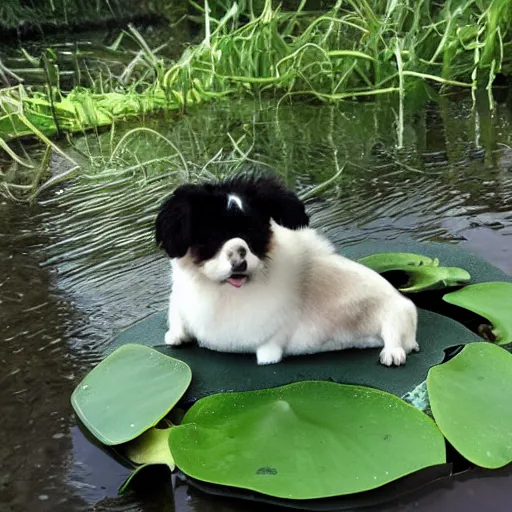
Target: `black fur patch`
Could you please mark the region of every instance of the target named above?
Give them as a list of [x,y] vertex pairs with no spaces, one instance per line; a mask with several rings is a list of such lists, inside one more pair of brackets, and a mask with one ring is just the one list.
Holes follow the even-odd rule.
[[[303,204],[294,193],[286,189],[276,177],[251,173],[238,175],[224,181],[181,186],[163,203],[156,220],[156,242],[172,258],[183,257],[190,248],[197,264],[213,257],[224,243],[230,239],[238,237],[246,241],[253,253],[260,258],[264,258],[267,253],[271,237],[270,219],[291,230],[309,226],[309,220]],[[228,209],[228,195],[236,195],[242,202],[242,210],[233,201]]]

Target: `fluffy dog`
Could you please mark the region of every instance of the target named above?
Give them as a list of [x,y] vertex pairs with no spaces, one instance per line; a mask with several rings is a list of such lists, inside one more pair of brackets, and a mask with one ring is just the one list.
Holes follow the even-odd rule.
[[387,366],[405,364],[408,352],[420,350],[416,341],[417,312],[413,303],[376,272],[337,253],[329,241],[310,227],[303,203],[274,177],[249,174],[218,182],[181,186],[163,203],[156,220],[156,240],[171,259],[172,279],[168,318],[169,322],[165,342],[173,347],[195,339],[203,347],[219,351],[256,353],[258,364],[278,363],[285,356],[351,348],[382,347],[380,362]]

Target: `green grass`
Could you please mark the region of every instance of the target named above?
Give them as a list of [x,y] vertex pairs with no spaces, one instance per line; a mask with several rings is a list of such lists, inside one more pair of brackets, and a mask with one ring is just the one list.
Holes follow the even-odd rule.
[[[209,14],[208,5],[201,11],[204,25],[204,39],[198,44],[189,46],[175,63],[160,56],[132,26],[128,34],[141,47],[136,57],[117,80],[94,81],[89,88],[75,88],[69,92],[62,91],[58,79],[58,63],[47,54],[43,63],[49,81],[45,88],[37,88],[20,85],[0,90],[0,146],[22,165],[32,165],[12,150],[9,141],[26,136],[39,137],[46,145],[56,147],[47,137],[85,131],[144,114],[162,111],[185,111],[189,106],[215,99],[249,96],[255,97],[268,96],[281,102],[292,99],[312,99],[332,103],[356,99],[374,99],[381,95],[399,98],[398,123],[403,128],[403,104],[420,80],[439,86],[441,94],[454,87],[465,88],[475,94],[478,89],[487,89],[491,101],[491,86],[497,72],[510,73],[512,0],[338,0],[328,12],[320,13],[305,11],[305,0],[292,13],[273,7],[271,0],[265,0],[263,8],[256,15],[253,3],[232,4],[223,11],[216,3],[216,18]],[[132,73],[135,66],[142,66],[143,72]],[[398,146],[403,145],[403,130],[398,139]]]

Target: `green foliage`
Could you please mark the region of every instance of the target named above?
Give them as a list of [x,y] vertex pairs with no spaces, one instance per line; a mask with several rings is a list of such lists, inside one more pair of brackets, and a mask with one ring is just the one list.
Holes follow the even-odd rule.
[[[193,104],[234,95],[273,95],[281,100],[291,97],[312,97],[329,103],[361,97],[395,94],[400,98],[399,123],[402,130],[399,145],[403,143],[403,102],[418,80],[426,80],[442,87],[453,86],[476,88],[490,85],[498,71],[508,72],[507,52],[511,43],[512,2],[505,0],[478,1],[474,0],[448,0],[440,4],[425,0],[408,0],[398,1],[368,0],[362,3],[351,0],[338,0],[329,11],[322,13],[304,11],[304,1],[293,11],[284,11],[267,0],[258,14],[252,2],[226,5],[226,11],[220,16],[218,5],[215,12],[218,18],[209,13],[208,2],[202,11],[206,35],[199,44],[188,47],[175,64],[160,57],[132,27],[130,33],[140,46],[140,60],[152,71],[142,76],[134,75],[123,90],[72,91],[69,95],[59,89],[40,91],[20,87],[0,91],[0,144],[5,148],[7,140],[25,135],[50,136],[58,132],[77,132],[108,124],[127,117],[160,110],[182,110]],[[131,77],[130,64],[125,78]]]
[[160,477],[162,472],[166,470],[170,471],[169,465],[162,463],[147,463],[136,467],[128,477],[121,485],[118,491],[120,495],[129,493],[131,491],[136,491],[140,489],[144,489],[147,490],[149,486],[155,485],[156,478]]
[[406,273],[409,279],[408,283],[400,288],[401,291],[410,293],[449,287],[464,283],[469,281],[471,277],[467,271],[461,268],[455,267],[440,267],[438,258],[433,260],[427,257],[419,255],[406,253],[377,253],[359,260],[359,262],[367,266],[380,273],[390,271],[400,270]]
[[428,374],[427,384],[433,416],[443,434],[459,453],[476,465],[487,468],[500,468],[512,461],[512,396],[510,392],[510,383],[512,379],[512,354],[501,348],[489,343],[476,343],[465,347],[458,355],[448,362],[432,368]]
[[470,280],[471,276],[466,270],[456,267],[424,267],[420,269],[416,269],[409,273],[409,282],[404,286],[399,289],[403,292],[410,293],[437,289],[441,289],[466,283]]
[[[420,310],[418,332],[422,353],[410,357],[405,369],[376,368],[371,349],[290,358],[279,364],[280,370],[258,367],[253,358],[240,354],[226,354],[193,347],[174,351],[162,345],[154,349],[131,344],[136,340],[149,346],[161,345],[165,328],[164,314],[153,315],[121,333],[110,345],[111,355],[90,372],[73,393],[72,404],[85,426],[104,444],[115,445],[116,452],[138,466],[118,490],[122,494],[157,477],[163,469],[172,471],[176,465],[183,473],[223,493],[256,492],[252,499],[305,500],[350,496],[377,489],[381,498],[397,492],[395,486],[381,487],[402,477],[446,463],[444,436],[468,461],[485,468],[500,468],[512,461],[510,425],[512,418],[512,400],[506,397],[512,374],[512,354],[495,345],[473,341],[476,336],[451,319]],[[381,271],[399,268],[438,270],[439,258],[471,268],[477,279],[500,272],[457,248],[435,244],[404,244],[402,253],[383,252],[394,250],[385,243],[380,252],[362,259]],[[469,293],[471,302],[485,301],[487,309],[509,304],[510,283],[483,283],[481,293]],[[405,402],[413,396],[401,398],[406,388],[412,391],[428,372],[424,396],[416,405],[424,407],[426,397],[435,421]],[[195,403],[183,416],[176,410],[172,422],[162,418],[181,400]],[[438,347],[456,347],[469,344],[447,363],[438,364],[446,353]],[[190,367],[177,359],[188,362],[196,375],[190,390]],[[354,254],[367,254],[364,243]],[[414,374],[412,381],[407,380],[407,373]],[[160,354],[172,354],[175,359]]]
[[439,265],[439,260],[430,258],[426,256],[410,253],[375,253],[360,259],[359,262],[371,268],[377,272],[381,273],[396,270],[402,270],[406,271],[412,269],[410,267],[429,266],[435,267]]
[[165,428],[151,428],[123,447],[123,452],[126,457],[133,462],[140,465],[145,464],[167,464],[172,471],[175,467],[174,460],[170,451],[168,441],[169,435],[172,425]]
[[376,488],[420,469],[445,462],[445,447],[442,435],[429,417],[392,395],[369,388],[336,384],[328,382],[307,381],[282,387],[258,391],[214,395],[199,401],[187,412],[181,425],[171,429],[169,443],[177,465],[184,473],[204,481],[253,490],[268,495],[291,499],[311,499],[355,493]]
[[72,395],[71,402],[76,414],[91,433],[102,443],[108,445],[116,445],[130,441],[158,423],[174,406],[183,395],[191,382],[191,370],[185,363],[168,357],[152,349],[139,345],[130,344],[122,347],[104,360],[90,372],[76,388]]
[[500,282],[488,282],[467,286],[459,290],[444,295],[443,300],[451,304],[456,305],[474,312],[490,321],[493,327],[492,332],[495,339],[491,340],[503,344],[512,342],[512,283]]
[[[260,93],[267,90],[280,91],[280,96],[288,94],[314,96],[324,100],[337,100],[393,92],[404,93],[402,79],[425,78],[446,84],[470,87],[472,71],[487,68],[482,84],[487,84],[491,65],[497,71],[503,62],[500,50],[509,31],[510,5],[498,0],[493,0],[485,8],[477,2],[458,0],[445,2],[442,8],[427,0],[407,0],[400,2],[374,0],[361,4],[352,0],[337,1],[331,10],[318,16],[311,16],[299,8],[294,12],[282,12],[268,0],[259,16],[251,15],[249,22],[239,26],[239,11],[233,6],[221,20],[208,23],[204,41],[184,54],[181,60],[164,75],[164,87],[179,90],[192,87],[200,94],[206,91],[246,90]],[[486,59],[477,57],[485,46]],[[496,31],[499,18],[498,36],[490,30]],[[499,11],[501,18],[494,16]]]
[[31,94],[21,85],[16,87],[3,91],[0,106],[4,112],[0,117],[0,131],[6,140],[40,133],[46,136],[51,136],[61,132],[79,132],[95,127],[110,125],[116,120],[165,108],[176,109],[179,104],[170,102],[160,88],[149,88],[142,94],[112,92],[101,94],[95,94],[84,88],[76,88],[68,95],[59,101],[49,101],[44,94],[35,92]]
[[[459,267],[470,273],[472,283],[481,283],[493,281],[499,281],[512,283],[512,277],[483,258],[463,249],[460,245],[437,242],[409,240],[370,240],[366,239],[343,249],[343,254],[349,258],[359,260],[373,254],[389,253],[394,254],[398,253],[421,254],[422,259],[427,257],[434,261],[441,262],[452,267]],[[437,184],[442,177],[435,176],[433,183]],[[460,180],[464,180],[466,175],[462,172]],[[448,186],[459,186],[450,182]],[[470,288],[474,285],[470,285],[465,288]],[[435,215],[437,220],[437,211]]]

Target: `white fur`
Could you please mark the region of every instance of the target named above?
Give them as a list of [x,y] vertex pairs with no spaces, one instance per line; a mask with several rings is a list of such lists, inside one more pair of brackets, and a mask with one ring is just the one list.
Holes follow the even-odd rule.
[[227,209],[229,209],[233,207],[234,204],[237,207],[242,211],[244,210],[242,201],[240,197],[234,194],[229,194],[228,197],[227,205]]
[[247,254],[243,257],[247,263],[247,274],[254,274],[263,267],[263,262],[252,253],[244,240],[240,238],[233,238],[225,243],[215,257],[207,261],[200,267],[198,267],[198,271],[201,272],[212,281],[217,282],[225,281],[231,274],[232,270],[232,262],[241,260],[238,252],[241,248]]
[[[379,274],[360,264],[336,254],[333,246],[313,229],[290,230],[272,222],[273,238],[268,260],[262,261],[250,252],[246,243],[240,239],[229,240],[214,258],[201,266],[196,266],[189,256],[172,260],[172,288],[169,307],[169,328],[164,341],[170,345],[177,345],[195,338],[201,346],[218,351],[256,353],[258,364],[278,363],[285,355],[307,354],[350,348],[383,347],[380,356],[381,363],[388,366],[405,364],[407,353],[419,350],[416,340],[417,311],[413,303],[402,295]],[[247,255],[249,281],[238,289],[224,281],[229,275],[229,252],[241,244],[248,250]]]

